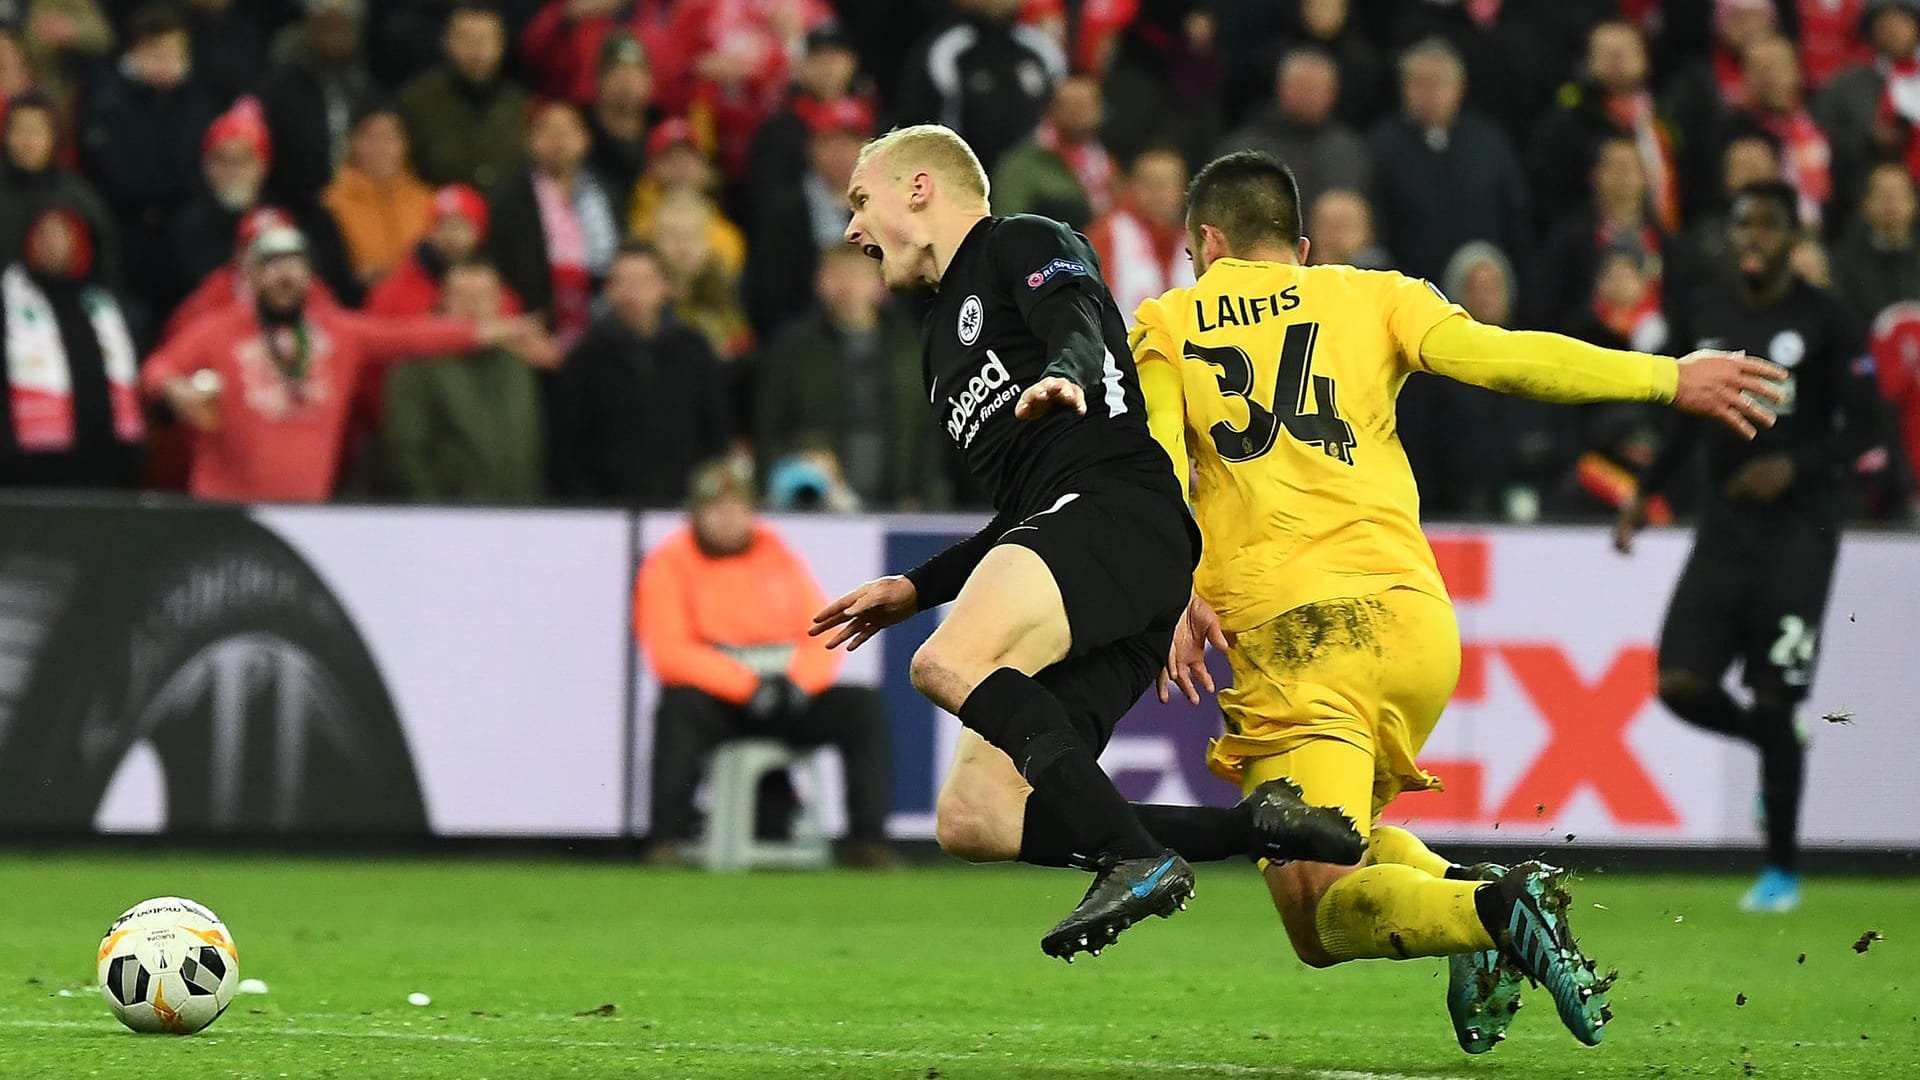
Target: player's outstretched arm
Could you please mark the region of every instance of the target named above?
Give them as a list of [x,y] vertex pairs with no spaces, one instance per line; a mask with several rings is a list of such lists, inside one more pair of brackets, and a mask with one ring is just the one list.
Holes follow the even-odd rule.
[[1784,402],[1786,370],[1771,363],[1736,352],[1697,350],[1679,360],[1672,406],[1681,411],[1723,423],[1747,439],[1755,437],[1758,427],[1772,427],[1776,415],[1769,405]]
[[1421,340],[1417,364],[1425,370],[1493,390],[1553,403],[1578,404],[1608,401],[1646,401],[1672,405],[1682,411],[1720,421],[1750,439],[1758,426],[1771,426],[1774,416],[1769,404],[1783,400],[1784,368],[1742,354],[1703,350],[1679,360],[1642,353],[1598,347],[1564,335],[1533,331],[1510,331],[1457,316],[1434,325]]
[[1208,643],[1224,653],[1229,644],[1217,615],[1208,603],[1195,593],[1176,627],[1167,662],[1158,679],[1158,698],[1163,704],[1170,701],[1170,685],[1177,685],[1190,704],[1199,705],[1201,700],[1200,691],[1215,693],[1216,687],[1203,657]]
[[808,636],[815,637],[834,632],[824,645],[830,650],[845,644],[850,652],[864,644],[881,630],[911,617],[919,608],[915,586],[906,576],[896,575],[867,582],[827,605],[814,615]]

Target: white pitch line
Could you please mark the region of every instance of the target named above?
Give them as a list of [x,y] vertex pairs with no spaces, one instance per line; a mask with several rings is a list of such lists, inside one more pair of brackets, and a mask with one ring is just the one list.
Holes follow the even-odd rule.
[[[996,1056],[959,1054],[878,1048],[799,1047],[653,1040],[644,1038],[622,1042],[536,1035],[500,1037],[375,1029],[339,1030],[270,1027],[254,1033],[271,1037],[366,1039],[471,1045],[531,1045],[570,1049],[621,1049],[637,1052],[689,1052],[849,1061],[863,1059],[933,1061]],[[1258,1066],[1224,1062],[1201,1063],[1132,1058],[1089,1059],[1076,1057],[1077,1062],[1116,1074],[1135,1073],[1269,1077],[1278,1080],[1476,1080],[1462,1075],[1385,1073],[1360,1070],[1301,1068],[1280,1065]],[[73,1020],[0,1019],[0,1028],[111,1032],[110,1024]]]

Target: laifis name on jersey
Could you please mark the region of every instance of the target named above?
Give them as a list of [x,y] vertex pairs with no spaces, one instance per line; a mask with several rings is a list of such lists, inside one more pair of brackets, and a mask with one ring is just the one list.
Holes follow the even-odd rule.
[[1209,322],[1206,298],[1197,296],[1194,301],[1196,330],[1200,332],[1212,331],[1224,326],[1258,326],[1265,315],[1274,315],[1291,311],[1300,306],[1301,302],[1296,285],[1290,285],[1276,293],[1264,296],[1217,296],[1213,320]]

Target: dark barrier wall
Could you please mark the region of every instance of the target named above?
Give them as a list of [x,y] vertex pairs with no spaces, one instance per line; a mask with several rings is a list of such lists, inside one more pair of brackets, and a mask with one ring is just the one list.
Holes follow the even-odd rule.
[[392,700],[358,632],[321,580],[299,555],[241,509],[0,504],[0,828],[41,833],[90,831],[110,782],[136,744],[151,750],[164,778],[165,818],[175,832],[425,833],[427,823],[420,786]]

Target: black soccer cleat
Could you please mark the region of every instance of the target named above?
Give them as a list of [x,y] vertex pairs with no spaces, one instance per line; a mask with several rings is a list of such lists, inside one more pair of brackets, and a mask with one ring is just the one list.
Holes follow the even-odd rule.
[[1086,950],[1096,956],[1130,926],[1150,916],[1168,917],[1184,908],[1195,892],[1195,877],[1189,864],[1169,848],[1157,856],[1108,862],[1095,871],[1095,879],[1077,908],[1041,939],[1044,953],[1071,962],[1076,953]]
[[1304,801],[1301,789],[1289,780],[1277,779],[1261,783],[1238,804],[1249,814],[1256,838],[1250,857],[1278,861],[1308,861],[1347,865],[1361,862],[1366,845],[1349,816],[1336,808],[1312,806]]
[[1582,954],[1565,917],[1571,899],[1562,884],[1564,871],[1535,862],[1518,864],[1493,886],[1501,903],[1503,916],[1495,938],[1501,950],[1529,980],[1546,989],[1554,1000],[1563,1024],[1585,1045],[1598,1045],[1612,1013],[1607,997],[1617,973],[1599,974],[1596,963]]

